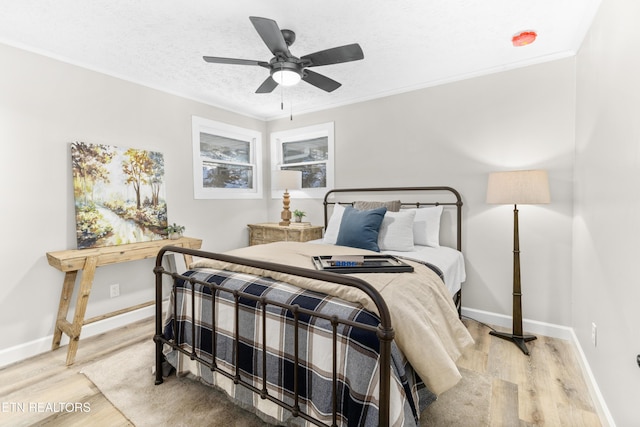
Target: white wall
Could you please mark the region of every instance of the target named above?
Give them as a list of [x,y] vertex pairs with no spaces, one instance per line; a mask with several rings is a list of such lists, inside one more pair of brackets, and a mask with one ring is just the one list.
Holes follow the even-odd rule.
[[[519,206],[524,318],[568,326],[570,322],[572,183],[574,139],[574,112],[575,64],[573,58],[552,62],[314,113],[276,120],[268,123],[268,132],[331,121],[335,121],[336,188],[366,186],[449,185],[461,191],[464,204],[463,241],[468,277],[464,290],[464,306],[511,316],[513,227],[513,206],[490,206],[485,204],[487,175],[490,171],[526,168],[544,168],[549,170],[552,204],[545,206]],[[294,200],[291,205],[311,213],[310,221],[322,224],[321,201]],[[281,203],[275,199],[270,206],[270,217],[277,218]]]
[[[640,426],[640,370],[636,363],[636,355],[640,354],[640,290],[637,267],[639,253],[637,246],[640,236],[640,84],[640,57],[637,52],[637,41],[640,35],[637,19],[640,15],[640,3],[635,0],[603,0],[597,17],[577,57],[577,116],[575,182],[574,255],[574,276],[572,325],[617,426]],[[591,322],[597,325],[597,347],[591,344]]]
[[[204,239],[203,248],[219,252],[246,244],[248,238],[246,223],[266,220],[264,199],[236,201],[220,200],[193,200],[191,116],[196,115],[261,131],[265,129],[264,122],[248,118],[6,46],[0,44],[0,57],[3,65],[0,69],[0,175],[3,242],[0,252],[0,264],[4,275],[0,289],[0,351],[51,336],[64,274],[48,265],[45,252],[76,248],[69,142],[78,141],[154,150],[164,153],[169,221],[185,224],[187,235]],[[87,312],[89,317],[153,299],[152,260],[98,268]],[[121,297],[110,300],[108,288],[111,283],[121,284]]]

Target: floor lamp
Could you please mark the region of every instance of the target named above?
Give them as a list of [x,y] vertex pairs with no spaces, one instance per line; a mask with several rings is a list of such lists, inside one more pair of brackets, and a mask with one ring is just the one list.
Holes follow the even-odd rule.
[[283,199],[283,209],[281,213],[281,222],[279,222],[279,226],[289,226],[291,217],[290,207],[290,196],[288,190],[301,189],[302,173],[303,172],[295,170],[277,170],[274,177],[274,183],[273,188],[280,190],[284,190]]
[[512,333],[507,333],[492,331],[490,334],[503,339],[512,341],[521,349],[524,354],[530,355],[525,343],[537,339],[532,335],[523,335],[522,320],[520,261],[518,219],[517,204],[550,204],[550,197],[547,172],[543,170],[526,170],[522,171],[494,172],[489,174],[487,193],[487,204],[514,204],[514,210],[513,289],[513,328]]

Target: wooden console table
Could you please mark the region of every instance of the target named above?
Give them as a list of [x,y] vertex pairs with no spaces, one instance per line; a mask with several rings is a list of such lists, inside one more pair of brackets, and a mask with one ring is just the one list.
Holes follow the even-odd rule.
[[[96,269],[101,266],[156,257],[160,249],[165,246],[170,245],[195,249],[200,249],[202,240],[188,237],[182,237],[174,240],[160,240],[99,248],[50,252],[46,253],[48,262],[51,266],[65,273],[52,345],[52,350],[59,348],[63,333],[70,337],[66,361],[67,366],[73,364],[78,347],[81,330],[84,325],[155,304],[154,301],[145,303],[88,319],[84,319]],[[70,302],[75,286],[77,275],[80,270],[83,271],[77,296],[75,311],[72,323],[67,320]],[[192,256],[185,254],[184,259],[187,266],[192,262]]]

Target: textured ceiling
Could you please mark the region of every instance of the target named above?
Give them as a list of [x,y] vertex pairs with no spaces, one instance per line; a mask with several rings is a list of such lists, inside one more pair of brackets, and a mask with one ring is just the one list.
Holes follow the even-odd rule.
[[[181,0],[0,0],[0,42],[168,92],[255,117],[267,119],[323,109],[574,55],[578,49],[601,0],[401,0],[237,0],[231,1]],[[362,46],[365,58],[355,62],[317,67],[313,70],[342,83],[342,87],[329,94],[304,82],[269,94],[253,93],[269,74],[267,69],[255,66],[211,64],[203,61],[201,56],[215,56],[267,61],[273,56],[254,29],[248,16],[258,16],[274,19],[281,29],[295,30],[297,38],[289,50],[298,57],[321,50],[356,42]],[[512,46],[510,37],[521,30],[536,30],[539,38],[532,44],[518,48]],[[281,98],[286,103],[281,111]]]

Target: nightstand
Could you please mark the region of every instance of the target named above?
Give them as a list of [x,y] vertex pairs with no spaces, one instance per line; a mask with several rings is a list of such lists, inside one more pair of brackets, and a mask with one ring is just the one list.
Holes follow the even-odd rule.
[[274,242],[287,241],[304,242],[312,240],[321,239],[322,237],[323,226],[309,226],[305,227],[291,226],[281,226],[276,223],[262,223],[258,224],[248,224],[249,230],[249,246]]

